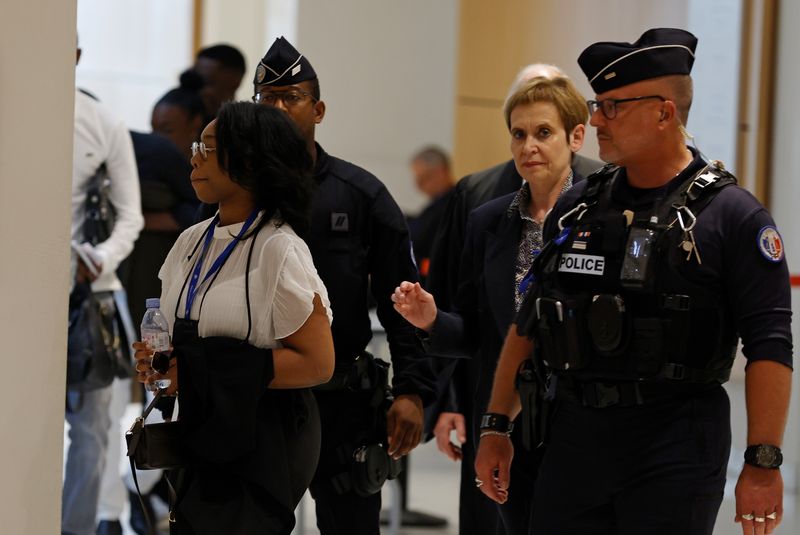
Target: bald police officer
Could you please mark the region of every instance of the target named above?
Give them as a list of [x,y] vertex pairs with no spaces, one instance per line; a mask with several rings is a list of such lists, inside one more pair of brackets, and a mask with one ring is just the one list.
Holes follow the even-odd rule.
[[789,400],[792,359],[789,277],[781,238],[768,211],[721,167],[685,145],[684,130],[692,97],[691,71],[697,40],[691,33],[676,29],[652,29],[634,43],[602,42],[589,46],[577,60],[597,95],[589,104],[592,123],[597,129],[601,158],[610,164],[562,197],[547,220],[544,237],[552,239],[531,269],[532,289],[506,339],[485,424],[496,432],[482,438],[475,466],[481,490],[496,501],[504,502],[512,451],[505,427],[521,408],[513,377],[534,349],[533,369],[544,380],[555,405],[547,436],[547,447],[537,482],[532,532],[546,534],[711,534],[723,495],[730,444],[730,404],[722,385],[729,377],[739,337],[748,362],[746,378],[748,424],[746,461],[736,488],[736,519],[747,533],[770,533],[780,521],[782,512],[781,443]]
[[[407,277],[419,278],[412,259],[408,230],[402,213],[384,185],[372,174],[350,163],[327,154],[315,140],[315,128],[325,117],[325,105],[321,98],[318,78],[310,62],[282,37],[275,41],[256,69],[254,102],[279,107],[291,117],[307,139],[308,147],[316,162],[315,175],[317,189],[312,205],[311,232],[305,236],[317,269],[329,292],[334,317],[332,327],[336,357],[336,372],[331,384],[316,393],[322,421],[322,448],[319,465],[311,489],[316,505],[318,527],[323,535],[379,535],[380,491],[365,485],[358,466],[353,466],[354,452],[370,434],[388,437],[390,454],[395,457],[405,455],[419,443],[422,431],[423,403],[434,397],[433,376],[412,326],[393,311],[390,296],[395,287]],[[374,395],[353,383],[356,371],[368,357],[364,350],[372,335],[368,311],[368,289],[377,303],[378,316],[387,333],[394,372],[392,391],[394,397],[383,430],[374,430]]]

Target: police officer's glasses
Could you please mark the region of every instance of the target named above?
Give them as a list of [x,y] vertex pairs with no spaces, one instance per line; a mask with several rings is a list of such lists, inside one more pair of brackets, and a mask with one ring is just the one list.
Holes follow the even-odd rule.
[[658,95],[649,95],[630,98],[620,99],[587,100],[587,103],[590,115],[593,115],[598,109],[601,110],[606,119],[610,120],[615,118],[617,114],[617,106],[622,103],[639,101],[649,99],[658,99],[663,102],[667,100],[663,97]]
[[298,89],[293,90],[278,92],[260,92],[255,94],[252,99],[256,104],[263,104],[271,106],[275,106],[279,100],[288,108],[297,106],[309,97],[313,102],[317,102],[316,98],[308,92]]
[[207,147],[204,142],[192,142],[191,149],[192,157],[196,156],[199,152],[204,160],[208,160],[208,153],[216,150],[216,147]]

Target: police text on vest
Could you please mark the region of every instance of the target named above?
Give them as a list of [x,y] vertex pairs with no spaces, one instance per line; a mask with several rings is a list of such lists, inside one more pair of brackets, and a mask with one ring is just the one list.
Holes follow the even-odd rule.
[[576,254],[563,254],[561,258],[558,270],[560,272],[602,276],[604,272],[605,258],[600,256]]

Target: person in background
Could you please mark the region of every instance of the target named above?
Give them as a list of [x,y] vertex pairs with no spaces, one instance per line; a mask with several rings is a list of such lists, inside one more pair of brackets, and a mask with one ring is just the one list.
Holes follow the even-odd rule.
[[[85,242],[83,230],[86,217],[87,188],[91,179],[102,165],[106,166],[109,182],[109,198],[116,214],[113,229],[108,239],[91,248],[91,261],[95,266],[88,266],[73,253],[72,270],[76,282],[91,281],[91,290],[104,306],[117,307],[113,292],[122,288],[116,273],[118,265],[130,252],[143,224],[140,206],[137,170],[130,136],[124,123],[99,102],[77,89],[75,97],[74,148],[72,187],[72,210],[71,239],[79,243]],[[94,535],[97,527],[98,500],[109,444],[109,431],[113,427],[108,408],[112,398],[113,382],[109,381],[109,386],[87,391],[79,387],[67,391],[67,408],[65,417],[70,427],[68,436],[70,441],[66,460],[63,487],[61,529],[62,535]],[[76,65],[81,55],[81,48],[76,49]]]
[[200,141],[193,145],[191,181],[199,200],[219,205],[215,217],[183,231],[159,272],[162,281],[161,306],[169,323],[173,346],[169,369],[164,376],[151,369],[152,351],[144,342],[135,342],[138,381],[149,384],[167,377],[171,383],[165,394],[177,395],[183,439],[179,445],[191,463],[171,475],[178,497],[171,511],[175,529],[183,535],[262,533],[272,535],[288,535],[294,526],[294,510],[311,481],[320,451],[319,411],[309,387],[326,382],[334,371],[333,341],[330,328],[331,310],[326,289],[317,273],[307,245],[297,236],[308,228],[312,162],[303,136],[283,112],[246,102],[224,104],[215,120],[204,129]]
[[[583,179],[572,167],[574,154],[582,147],[588,115],[584,98],[569,79],[537,77],[523,84],[506,102],[504,113],[510,136],[510,147],[515,166],[524,181],[519,190],[484,204],[470,214],[458,277],[459,287],[453,312],[438,310],[433,296],[416,284],[404,281],[394,294],[395,309],[425,334],[428,354],[447,356],[471,355],[466,365],[473,402],[466,427],[472,432],[467,441],[477,445],[482,429],[481,415],[485,412],[493,378],[504,336],[522,302],[521,282],[543,245],[542,230],[545,218],[560,196]],[[540,452],[522,450],[522,425],[516,421],[511,439],[518,446],[510,492],[511,499],[497,509],[505,534],[528,533],[534,482]],[[437,436],[437,445],[454,460],[460,459],[460,450],[446,437]],[[472,465],[462,464],[462,478],[473,484],[475,476]]]
[[246,71],[246,61],[244,55],[236,48],[227,44],[216,44],[201,49],[197,54],[192,70],[200,74],[204,81],[203,88],[201,93],[205,108],[205,124],[214,119],[223,103],[234,101],[236,92],[241,83]]
[[442,220],[454,183],[449,157],[440,147],[430,146],[420,150],[411,158],[410,165],[417,189],[430,201],[418,216],[408,218],[408,222],[412,245],[420,275],[420,282],[424,287],[427,278],[434,238]]
[[187,164],[191,157],[191,145],[199,136],[204,126],[205,106],[201,95],[204,88],[204,80],[195,70],[190,69],[181,74],[180,78],[179,87],[170,90],[166,93],[156,102],[151,115],[151,125],[152,133],[167,138],[184,154]]

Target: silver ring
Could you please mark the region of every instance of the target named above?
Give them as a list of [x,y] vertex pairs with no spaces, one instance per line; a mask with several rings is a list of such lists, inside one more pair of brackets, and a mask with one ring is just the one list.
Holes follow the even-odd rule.
[[476,477],[474,481],[475,481],[475,483],[476,487],[480,487],[483,485],[483,481]]
[[754,517],[753,521],[754,520],[757,523],[764,523],[765,521],[765,517]]
[[741,517],[744,520],[750,521],[754,520],[754,515],[749,513],[745,514],[742,514]]
[[776,520],[777,518],[777,513],[778,512],[774,511],[771,513],[766,515],[766,518],[772,520]]

